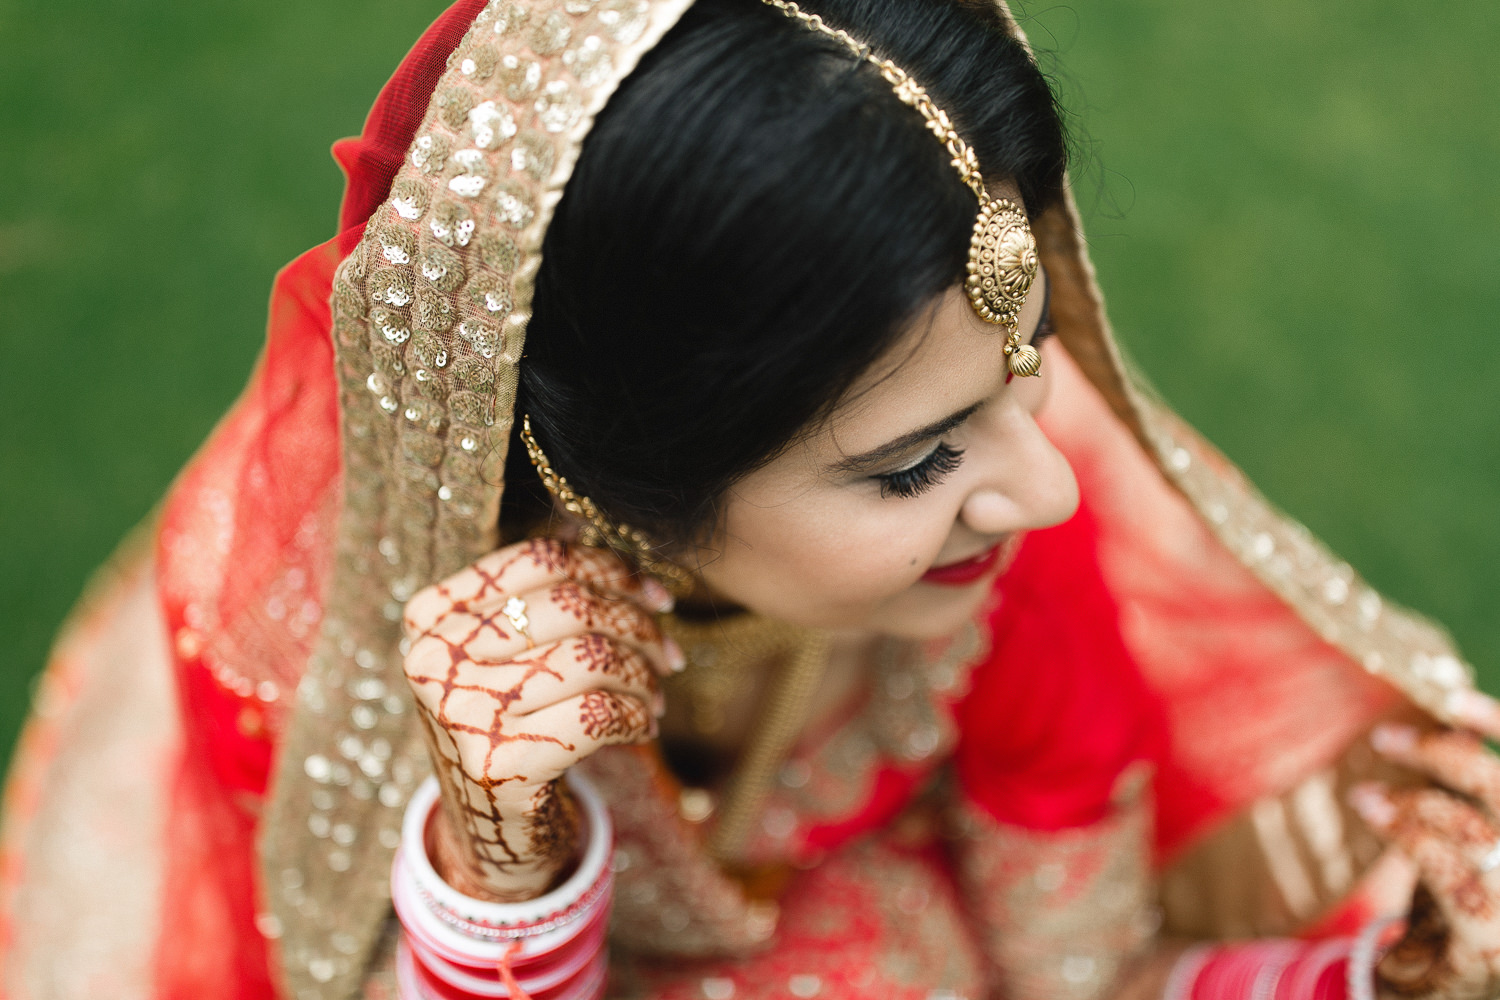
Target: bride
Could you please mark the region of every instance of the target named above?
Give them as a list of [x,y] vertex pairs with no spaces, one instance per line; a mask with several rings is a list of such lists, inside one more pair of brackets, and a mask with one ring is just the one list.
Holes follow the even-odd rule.
[[426,33],[382,93],[361,136],[336,148],[349,176],[340,235],[290,264],[277,280],[266,353],[248,391],[174,487],[149,546],[126,550],[62,641],[11,779],[5,873],[5,987],[18,997],[946,997],[1488,997],[1500,992],[1500,768],[1475,735],[1500,735],[1500,719],[1438,630],[1381,599],[1124,371],[1104,316],[1066,181],[1066,146],[1056,103],[1003,6],[975,0],[460,0]]

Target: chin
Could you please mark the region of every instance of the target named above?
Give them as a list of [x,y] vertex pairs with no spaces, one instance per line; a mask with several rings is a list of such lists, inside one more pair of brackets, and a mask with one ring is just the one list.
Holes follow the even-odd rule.
[[896,597],[884,603],[870,619],[868,627],[873,631],[896,638],[923,641],[949,637],[975,618],[981,611],[993,589],[995,574],[988,574],[982,579],[964,587],[950,587],[918,582]]

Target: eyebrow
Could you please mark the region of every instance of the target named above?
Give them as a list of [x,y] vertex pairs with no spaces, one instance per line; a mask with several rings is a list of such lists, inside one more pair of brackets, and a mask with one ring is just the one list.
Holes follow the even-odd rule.
[[958,427],[978,410],[988,400],[980,400],[961,410],[928,425],[918,428],[872,450],[844,458],[834,464],[831,471],[838,472],[857,472],[866,471],[903,454],[915,445],[940,436]]

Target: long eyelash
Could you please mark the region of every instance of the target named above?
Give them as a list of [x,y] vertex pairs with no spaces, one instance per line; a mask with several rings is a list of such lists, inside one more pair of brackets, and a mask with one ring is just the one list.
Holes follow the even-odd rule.
[[874,476],[879,481],[882,498],[898,497],[908,498],[920,495],[939,483],[949,474],[958,469],[962,463],[963,450],[954,448],[945,443],[940,443],[933,451],[916,464],[906,469]]
[[1033,333],[1030,343],[1034,346],[1055,333],[1050,309],[1051,285],[1049,281],[1043,303],[1043,310],[1036,329]]
[[1036,346],[1051,336],[1055,335],[1056,331],[1051,321],[1050,317],[1044,317],[1034,332],[1030,341],[1032,346]]

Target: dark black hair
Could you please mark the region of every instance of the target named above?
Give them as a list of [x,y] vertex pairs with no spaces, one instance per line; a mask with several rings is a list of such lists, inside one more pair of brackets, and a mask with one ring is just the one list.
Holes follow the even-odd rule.
[[[891,346],[906,322],[962,277],[977,204],[918,113],[898,100],[873,66],[758,0],[699,0],[623,83],[598,118],[546,235],[522,367],[517,412],[527,414],[554,467],[612,517],[674,541],[688,540],[713,522],[717,501],[735,480],[767,461],[845,393],[856,378]],[[966,0],[811,0],[803,5],[895,61],[928,90],[974,149],[988,179],[1013,182],[1033,219],[1061,197],[1067,155],[1061,119],[1045,79],[990,5]],[[514,504],[540,500],[523,448],[513,442],[507,475]]]

